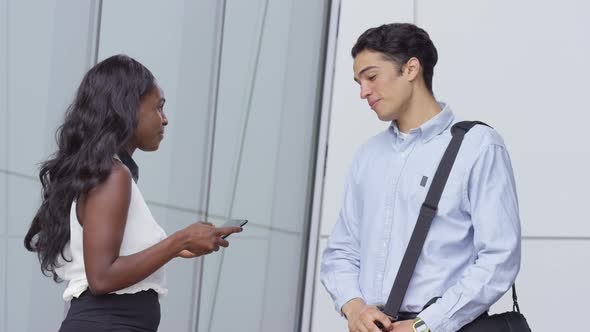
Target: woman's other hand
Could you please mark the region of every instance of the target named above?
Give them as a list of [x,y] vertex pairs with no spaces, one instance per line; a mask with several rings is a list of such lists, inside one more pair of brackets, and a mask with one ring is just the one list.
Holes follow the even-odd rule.
[[184,258],[190,258],[208,254],[215,251],[218,251],[220,247],[229,247],[229,242],[223,239],[222,236],[242,231],[242,227],[216,227],[210,223],[206,222],[196,222],[183,229],[184,241],[183,250],[177,255]]
[[177,257],[188,258],[186,259],[197,257],[199,256],[195,254],[190,251],[185,249],[178,253]]

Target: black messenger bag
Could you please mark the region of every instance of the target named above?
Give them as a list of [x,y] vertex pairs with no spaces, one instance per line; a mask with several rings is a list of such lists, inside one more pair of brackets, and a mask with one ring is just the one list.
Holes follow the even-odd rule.
[[[424,244],[425,240],[433,219],[436,214],[438,206],[442,193],[464,137],[467,132],[476,124],[487,125],[478,121],[464,121],[455,124],[451,130],[452,138],[439,164],[424,202],[421,207],[417,222],[402,261],[387,302],[383,309],[384,313],[396,320],[403,300],[410,281]],[[515,285],[512,285],[513,310],[505,313],[490,315],[485,313],[458,331],[462,332],[532,332],[525,318],[520,312],[517,300]]]

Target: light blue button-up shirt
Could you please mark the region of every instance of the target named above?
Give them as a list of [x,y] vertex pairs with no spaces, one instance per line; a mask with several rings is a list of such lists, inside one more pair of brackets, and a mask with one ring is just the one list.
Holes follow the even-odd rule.
[[[441,198],[438,208],[400,311],[417,312],[433,332],[453,332],[482,314],[511,287],[519,270],[520,262],[520,224],[515,183],[509,156],[502,139],[494,129],[478,124],[470,130],[465,137]],[[455,121],[453,113],[447,105],[440,103],[442,111],[418,128],[410,130],[407,136],[401,135],[395,123],[363,145],[357,153],[348,176],[342,209],[324,252],[321,267],[321,280],[333,299],[339,312],[344,304],[354,298],[361,298],[368,304],[382,305],[386,302],[416,222],[420,206],[424,200],[439,162],[451,138],[450,128]],[[434,297],[441,297],[436,303],[422,311],[425,304]]]

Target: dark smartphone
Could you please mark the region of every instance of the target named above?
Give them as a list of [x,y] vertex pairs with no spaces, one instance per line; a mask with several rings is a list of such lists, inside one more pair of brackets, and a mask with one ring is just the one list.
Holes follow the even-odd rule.
[[[220,226],[223,227],[230,227],[235,226],[242,227],[249,222],[245,219],[230,219],[222,225]],[[226,234],[228,235],[223,235],[222,238],[223,239],[227,238],[230,234]]]

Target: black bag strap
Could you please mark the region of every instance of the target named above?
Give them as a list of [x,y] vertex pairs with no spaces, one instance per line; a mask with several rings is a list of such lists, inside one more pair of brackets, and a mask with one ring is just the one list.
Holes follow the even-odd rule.
[[[463,121],[455,124],[451,129],[452,138],[439,164],[426,197],[420,209],[418,218],[392,288],[387,302],[384,307],[383,312],[396,320],[403,300],[422,249],[433,219],[436,214],[439,202],[450,173],[465,135],[472,127],[478,124],[489,126],[483,122],[475,121]],[[520,312],[518,305],[515,286],[513,285],[512,290],[514,310]]]

